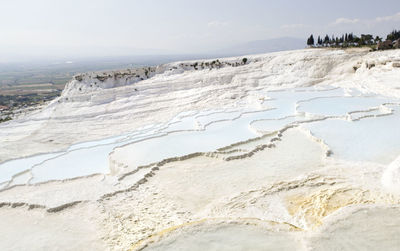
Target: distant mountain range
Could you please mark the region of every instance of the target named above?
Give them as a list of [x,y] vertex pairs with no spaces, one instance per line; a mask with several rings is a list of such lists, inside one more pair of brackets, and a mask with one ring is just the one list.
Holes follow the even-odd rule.
[[223,49],[218,51],[219,54],[230,55],[236,55],[257,54],[288,50],[302,49],[306,47],[306,44],[304,39],[289,37],[282,37],[280,38],[271,39],[265,40],[261,40],[251,41]]

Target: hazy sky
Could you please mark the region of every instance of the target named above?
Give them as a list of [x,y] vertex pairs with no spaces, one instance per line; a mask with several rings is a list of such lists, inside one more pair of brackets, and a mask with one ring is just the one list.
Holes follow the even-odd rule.
[[326,1],[318,0],[195,0],[45,0],[0,0],[0,59],[25,56],[37,56],[116,55],[142,53],[202,53],[248,41],[275,38],[285,36],[305,38],[311,33],[329,34],[329,35],[352,31],[357,34],[368,33],[383,35],[394,29],[400,29],[400,0],[388,0],[384,1],[370,0],[359,1],[343,0]]

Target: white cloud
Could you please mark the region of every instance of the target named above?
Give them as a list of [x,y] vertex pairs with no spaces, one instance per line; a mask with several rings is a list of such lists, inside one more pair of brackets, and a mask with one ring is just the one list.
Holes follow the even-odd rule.
[[334,25],[350,24],[355,24],[360,22],[360,19],[356,19],[342,18],[338,18],[331,24]]
[[381,22],[394,21],[400,21],[400,12],[399,12],[395,14],[390,16],[378,17],[374,20],[377,22]]
[[282,25],[281,28],[284,29],[294,29],[306,27],[305,26],[304,24],[284,24],[286,25]]
[[215,20],[214,21],[210,21],[207,25],[210,27],[224,27],[229,25],[229,23],[225,21],[226,22]]
[[400,12],[396,13],[397,14],[387,16],[372,18],[374,19],[356,19],[358,18],[353,19],[349,18],[345,18],[341,17],[342,18],[338,18],[333,22],[330,24],[336,26],[342,25],[357,24],[361,24],[370,26],[375,25],[379,23],[386,22],[399,22],[400,20]]

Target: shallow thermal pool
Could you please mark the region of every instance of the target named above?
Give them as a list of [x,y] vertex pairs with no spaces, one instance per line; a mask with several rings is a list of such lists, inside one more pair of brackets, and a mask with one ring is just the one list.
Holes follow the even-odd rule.
[[[25,158],[13,160],[0,164],[0,187],[6,187],[11,184],[44,182],[51,180],[59,180],[89,175],[96,173],[109,173],[110,153],[113,153],[113,158],[131,168],[160,161],[164,159],[196,152],[209,152],[228,145],[260,136],[264,134],[277,131],[289,125],[295,126],[300,124],[314,135],[324,141],[332,150],[335,157],[359,161],[363,160],[387,163],[400,153],[400,131],[396,126],[400,123],[400,118],[397,105],[383,105],[387,103],[396,103],[396,100],[369,94],[364,96],[360,93],[337,88],[304,88],[302,89],[286,90],[261,93],[267,97],[260,108],[256,109],[252,108],[223,109],[206,111],[192,111],[180,114],[166,124],[149,125],[126,134],[95,141],[81,143],[73,145],[63,152],[43,154]],[[353,122],[351,118],[358,118]]]
[[376,162],[384,164],[388,164],[396,158],[400,153],[400,132],[399,128],[400,122],[400,107],[396,107],[390,115],[375,117],[368,117],[355,121],[351,121],[340,119],[332,119],[311,123],[301,125],[310,130],[315,137],[322,138],[327,145],[331,148],[334,157],[352,161],[367,161]]

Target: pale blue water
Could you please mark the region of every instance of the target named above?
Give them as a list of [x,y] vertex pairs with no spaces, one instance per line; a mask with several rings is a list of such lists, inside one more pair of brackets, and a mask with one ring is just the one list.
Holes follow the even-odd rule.
[[400,112],[398,107],[392,115],[373,118],[367,118],[356,121],[350,121],[335,119],[308,124],[301,125],[309,129],[315,136],[324,139],[325,143],[332,149],[334,157],[353,161],[369,161],[387,164],[394,160],[400,153]]
[[[185,155],[195,152],[209,152],[225,146],[259,136],[254,129],[262,131],[276,131],[291,123],[308,119],[296,113],[296,103],[300,104],[297,110],[311,114],[330,116],[342,116],[351,111],[358,110],[366,110],[394,100],[381,97],[347,97],[342,89],[334,89],[318,90],[311,88],[301,89],[277,91],[264,93],[272,99],[264,102],[265,108],[259,111],[252,109],[239,109],[198,111],[191,111],[179,114],[167,124],[150,125],[129,133],[99,140],[72,145],[66,152],[39,155],[27,158],[9,161],[0,165],[0,183],[10,180],[13,175],[22,171],[32,169],[33,178],[32,183],[54,180],[72,178],[97,173],[109,173],[109,153],[117,147],[129,144],[131,157],[129,162],[130,168],[159,161],[166,158]],[[386,161],[396,154],[400,148],[400,131],[398,127],[400,122],[397,110],[394,115],[384,117],[365,119],[355,122],[343,120],[327,120],[302,125],[318,137],[322,138],[332,149],[337,157],[352,160]],[[206,130],[199,130],[207,125]],[[385,158],[385,152],[389,153]]]

